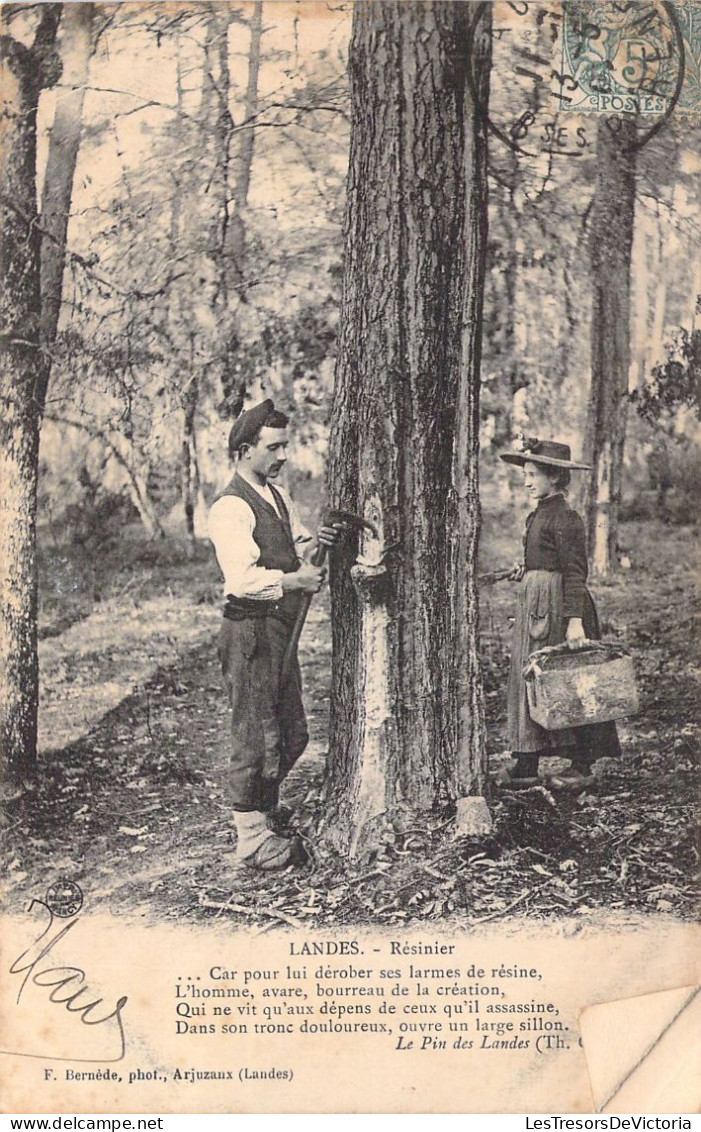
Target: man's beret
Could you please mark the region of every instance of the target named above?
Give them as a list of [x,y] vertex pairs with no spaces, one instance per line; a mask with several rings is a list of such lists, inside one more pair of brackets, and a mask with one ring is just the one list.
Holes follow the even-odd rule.
[[229,450],[232,454],[238,451],[242,445],[251,441],[265,424],[275,410],[273,400],[267,399],[259,404],[241,413],[232,426],[229,437]]

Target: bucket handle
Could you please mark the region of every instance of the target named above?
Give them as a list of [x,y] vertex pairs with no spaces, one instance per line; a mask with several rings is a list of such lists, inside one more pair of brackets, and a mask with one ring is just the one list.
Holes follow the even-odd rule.
[[570,650],[569,646],[566,641],[556,645],[544,647],[530,654],[523,670],[524,677],[535,674],[540,668],[541,662],[555,655],[561,655],[569,652],[594,651],[600,651],[618,657],[630,655],[619,642],[585,639],[577,649]]

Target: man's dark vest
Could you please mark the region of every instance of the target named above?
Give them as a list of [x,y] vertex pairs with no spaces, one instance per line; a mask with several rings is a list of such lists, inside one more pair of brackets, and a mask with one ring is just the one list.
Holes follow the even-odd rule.
[[[231,482],[217,497],[234,496],[243,499],[251,509],[255,517],[253,537],[261,551],[257,566],[289,573],[298,570],[299,562],[288,512],[281,494],[273,486],[269,485],[279,509],[280,514],[252,487],[237,473]],[[275,616],[286,621],[294,621],[303,595],[299,592],[284,593],[282,599],[275,601],[252,600],[228,595],[224,613],[227,618],[238,620],[248,617]]]

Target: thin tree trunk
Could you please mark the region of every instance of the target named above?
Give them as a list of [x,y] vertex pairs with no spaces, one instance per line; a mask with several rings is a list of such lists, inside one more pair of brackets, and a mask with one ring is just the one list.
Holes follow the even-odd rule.
[[[238,150],[234,164],[235,176],[231,191],[228,221],[226,252],[227,261],[232,270],[233,284],[242,300],[247,301],[247,278],[248,274],[247,253],[246,219],[255,145],[255,129],[249,128],[239,133]],[[244,104],[246,119],[252,117],[257,112],[262,30],[263,0],[255,0],[249,24],[250,34],[247,86]]]
[[[326,788],[325,836],[342,851],[355,855],[377,846],[386,827],[408,821],[466,790],[481,790],[484,781],[481,694],[475,644],[475,617],[474,552],[478,520],[476,489],[477,403],[481,262],[485,228],[484,136],[473,115],[466,60],[472,5],[448,3],[410,4],[385,0],[356,6],[350,56],[352,116],[342,323],[333,413],[329,480],[333,503],[364,515],[378,525],[379,540],[363,536],[362,560],[354,566],[350,544],[337,554],[332,575],[334,657],[330,752]],[[487,58],[480,52],[478,81],[484,82]]]
[[[183,505],[186,531],[189,538],[194,540],[196,536],[196,523],[195,518],[199,505],[203,502],[202,497],[196,426],[200,395],[200,374],[196,367],[196,332],[191,330],[189,336],[189,364],[180,393],[180,398],[183,416],[180,473],[181,497]],[[176,184],[171,203],[170,230],[170,243],[174,258],[180,254],[184,226],[182,202],[183,198],[182,189]],[[176,44],[176,93],[178,110],[182,112],[184,100],[182,65],[179,39]],[[172,290],[171,295],[172,317],[176,323],[187,323],[189,313],[183,308],[181,291]]]
[[148,534],[152,537],[164,538],[165,532],[155,506],[149,494],[146,479],[137,469],[132,445],[125,435],[115,430],[104,429],[81,420],[75,420],[51,414],[46,418],[56,424],[74,428],[103,443],[126,474],[130,498]]
[[664,258],[660,264],[660,272],[655,286],[653,306],[653,321],[651,337],[651,345],[649,367],[649,373],[652,368],[664,355],[664,341],[666,321],[667,293],[667,279],[664,274],[666,266]]
[[[229,28],[235,22],[240,22],[241,13],[230,9],[224,12],[211,4],[207,28],[207,43],[203,82],[203,103],[204,117],[212,122],[212,134],[214,146],[213,167],[210,183],[213,200],[214,219],[211,257],[215,265],[216,275],[213,302],[217,312],[219,333],[224,361],[220,371],[223,398],[226,402],[232,395],[230,382],[239,345],[236,329],[237,309],[230,301],[234,294],[246,302],[245,273],[243,263],[245,248],[243,218],[239,213],[241,202],[234,202],[235,187],[231,185],[232,148],[235,144],[235,126],[229,105],[230,85],[229,58]],[[255,50],[256,41],[252,31],[250,48]],[[241,404],[246,392],[245,381],[241,389]],[[249,189],[244,168],[245,194]],[[256,4],[252,18],[254,22],[259,9]],[[250,160],[253,155],[253,140],[251,136]],[[257,91],[258,62],[255,66]],[[244,130],[244,134],[253,134],[253,130]],[[249,58],[249,87],[251,71]]]
[[587,460],[592,466],[587,485],[587,517],[590,555],[594,572],[604,577],[617,566],[618,516],[621,494],[630,358],[630,275],[635,203],[635,123],[629,119],[617,120],[617,130],[607,118],[599,123],[597,134],[597,178],[591,217],[590,251],[593,293],[591,339],[591,376],[585,448]]
[[508,155],[511,186],[508,202],[504,203],[500,220],[505,236],[503,269],[500,273],[503,290],[499,306],[504,320],[503,334],[505,371],[503,378],[510,391],[508,410],[497,423],[495,438],[497,442],[508,442],[521,425],[519,413],[519,402],[523,399],[520,393],[528,384],[524,376],[524,367],[519,364],[519,346],[516,335],[516,329],[519,323],[519,235],[522,219],[516,203],[514,189],[518,185],[521,172],[518,155],[510,150]]
[[194,352],[194,335],[191,339],[190,362],[190,377],[182,393],[183,421],[183,433],[181,475],[181,490],[185,514],[186,532],[191,539],[195,539],[195,516],[201,493],[201,485],[196,430],[196,417],[199,404],[199,374],[195,371]]
[[[211,107],[216,148],[216,167],[213,181],[218,209],[220,269],[220,298],[225,308],[229,291],[235,291],[243,302],[247,302],[247,261],[246,215],[255,148],[255,129],[249,128],[236,133],[229,105],[230,78],[228,34],[229,28],[239,17],[212,7],[208,24],[208,42],[216,45],[216,53],[208,49],[205,76],[205,91]],[[244,102],[244,115],[247,120],[257,111],[261,49],[263,0],[255,0],[248,25],[250,34],[246,91]],[[212,63],[216,54],[216,68]]]
[[54,45],[63,6],[51,3],[43,7],[32,49],[28,48],[8,34],[0,34],[0,161],[0,321],[4,329],[0,342],[0,477],[3,496],[0,514],[0,739],[4,767],[17,779],[29,774],[35,767],[38,699],[36,521],[39,430],[43,408],[43,368],[40,333],[41,312],[39,227],[36,205],[36,119],[40,89],[55,82],[61,72]]
[[94,50],[96,33],[95,5],[91,3],[67,3],[62,22],[62,69],[61,86],[57,94],[42,193],[41,214],[42,239],[41,244],[41,331],[45,368],[43,380],[42,400],[50,379],[51,351],[55,341],[60,317],[66,244],[75,170],[80,142],[85,88],[88,81],[90,61]]
[[[228,179],[227,174],[230,125],[226,103],[222,94],[220,69],[221,63],[221,53],[219,42],[222,32],[220,13],[216,5],[209,2],[205,38],[205,46],[202,83],[202,120],[211,124],[210,145],[206,154],[211,167],[205,191],[209,204],[210,255],[217,268],[217,281],[215,291],[215,301],[225,309],[227,304],[226,281],[222,267],[223,248],[228,222]],[[228,43],[227,32],[223,32]]]
[[651,221],[642,209],[636,226],[631,254],[632,282],[631,308],[632,326],[630,388],[642,389],[645,383],[648,366],[650,335],[650,306],[649,291],[651,271],[653,258],[649,250]]
[[[450,608],[455,615],[450,634],[454,647],[452,667],[454,678],[450,690],[453,702],[448,702],[448,718],[457,720],[455,740],[457,810],[456,833],[467,835],[484,834],[492,825],[484,797],[488,791],[486,737],[479,632],[479,610],[476,580],[480,514],[479,491],[479,443],[480,423],[479,402],[483,309],[488,227],[488,158],[486,117],[467,100],[464,109],[464,178],[466,189],[465,216],[466,262],[465,266],[462,350],[458,386],[452,486],[455,512],[450,568],[455,596]],[[491,56],[491,24],[487,19],[482,19],[472,47],[473,67],[481,107],[488,103]]]
[[[652,306],[652,324],[647,344],[647,376],[650,377],[654,366],[664,358],[665,330],[667,323],[668,279],[674,277],[674,260],[679,254],[678,245],[673,233],[674,218],[684,213],[685,189],[679,178],[673,185],[671,207],[663,211],[658,202],[656,233],[657,261],[655,272],[654,296]],[[672,176],[679,173],[680,159],[680,147],[677,143],[670,154],[671,167],[669,171]]]
[[[109,434],[101,430],[95,430],[92,434],[105,442],[117,461],[126,473],[130,497],[133,504],[148,535],[154,538],[165,538],[165,532],[156,507],[150,495],[146,478],[138,469],[131,443],[122,433],[117,432]],[[85,431],[91,432],[89,428]]]

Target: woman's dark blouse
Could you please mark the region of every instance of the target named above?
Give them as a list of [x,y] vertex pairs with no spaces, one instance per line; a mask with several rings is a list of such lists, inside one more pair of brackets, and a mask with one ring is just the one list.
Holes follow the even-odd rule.
[[524,541],[526,570],[544,570],[561,572],[563,579],[563,614],[565,618],[584,618],[587,601],[586,581],[588,570],[584,526],[580,516],[568,506],[562,494],[557,494],[539,502],[536,509],[527,516]]

